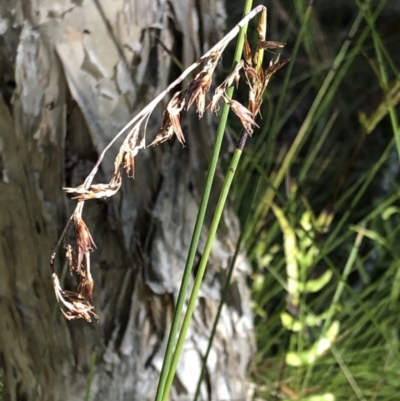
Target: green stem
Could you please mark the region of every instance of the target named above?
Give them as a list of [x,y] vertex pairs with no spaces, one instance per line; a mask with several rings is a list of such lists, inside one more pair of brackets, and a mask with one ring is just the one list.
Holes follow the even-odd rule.
[[231,184],[239,161],[242,153],[242,149],[236,149],[233,155],[216,208],[201,260],[187,308],[179,335],[176,347],[168,373],[163,396],[162,401],[167,401],[169,393],[176,370],[179,359],[190,323],[200,288],[207,265],[213,242],[223,211]]
[[222,293],[221,299],[219,303],[218,309],[216,314],[208,343],[207,349],[203,359],[201,372],[198,379],[195,395],[192,401],[197,401],[200,394],[201,384],[206,370],[208,357],[211,350],[217,327],[223,306],[225,302],[226,297],[230,288],[230,284],[234,268],[242,239],[242,235],[241,235],[238,242],[233,259],[230,265],[229,270],[227,275]]
[[88,379],[87,384],[87,390],[85,398],[85,401],[89,401],[90,399],[91,387],[92,385],[95,372],[96,358],[96,353],[97,352],[93,351],[91,357],[90,363],[90,367]]
[[[386,93],[388,90],[389,84],[382,53],[384,47],[379,36],[376,31],[375,24],[375,19],[372,12],[370,8],[371,6],[370,2],[366,3],[364,8],[360,1],[356,0],[357,5],[359,6],[360,10],[364,10],[364,14],[367,24],[371,31],[377,58],[380,76],[379,77],[381,84],[382,88]],[[396,145],[399,161],[400,159],[400,133],[398,120],[396,111],[396,107],[390,106],[388,109],[389,114]]]
[[[208,343],[207,349],[203,359],[202,369],[198,380],[195,395],[192,401],[197,401],[200,394],[201,383],[203,379],[207,365],[207,361],[209,356],[215,335],[217,327],[223,306],[229,290],[230,288],[230,284],[239,251],[241,247],[243,236],[244,231],[241,231],[236,247],[234,256],[230,265],[222,293],[221,298],[215,318]],[[253,190],[249,205],[252,205],[255,197],[256,190]],[[248,214],[245,221],[244,225],[245,227],[249,218],[249,214]]]
[[[162,367],[155,400],[160,401],[167,398],[170,390],[170,384],[166,388],[166,382],[167,376],[170,371],[171,360],[178,331],[181,315],[186,297],[187,290],[190,280],[194,261],[209,199],[217,165],[230,107],[226,103],[223,108],[217,131],[213,152],[202,197],[200,203],[199,209],[183,275],[172,324]],[[232,70],[240,60],[242,55],[245,35],[247,30],[247,24],[240,31],[238,37],[232,66]],[[246,0],[243,15],[249,13],[252,6],[252,0]],[[227,97],[231,99],[234,88],[232,87],[227,90]]]

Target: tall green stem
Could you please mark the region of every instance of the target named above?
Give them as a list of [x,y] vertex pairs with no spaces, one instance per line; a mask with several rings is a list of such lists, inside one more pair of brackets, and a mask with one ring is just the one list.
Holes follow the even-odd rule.
[[[159,401],[167,399],[172,381],[166,386],[167,375],[171,370],[171,361],[180,321],[181,315],[186,297],[187,290],[190,280],[194,261],[203,224],[207,206],[211,191],[213,181],[218,162],[221,147],[229,111],[229,106],[225,104],[223,108],[217,131],[213,152],[201,201],[190,246],[180,289],[178,296],[174,317],[169,337],[156,395],[156,401]],[[247,29],[247,24],[240,31],[237,42],[233,61],[232,70],[240,60],[243,50],[244,40]],[[252,5],[252,0],[246,0],[243,13],[245,15],[250,12]],[[227,97],[231,99],[233,92],[233,86],[227,90]],[[172,373],[175,374],[176,366]]]
[[165,385],[164,394],[162,401],[167,401],[170,390],[184,342],[190,323],[198,295],[199,291],[206,268],[211,250],[212,245],[223,211],[229,191],[236,169],[242,153],[242,149],[236,149],[233,156],[229,169],[225,178],[224,184],[218,201],[208,236],[203,254],[194,284],[185,315],[179,335],[176,347],[169,369]]
[[[206,352],[203,359],[202,369],[198,379],[196,390],[193,401],[197,401],[200,394],[201,385],[206,369],[207,365],[207,361],[211,350],[221,312],[230,288],[230,284],[239,251],[240,251],[243,238],[244,231],[241,231],[236,247],[235,252],[228,271],[225,282],[217,312],[215,317],[208,344]],[[252,192],[251,198],[249,204],[252,205],[254,200],[257,189]],[[249,219],[250,214],[248,214],[245,221],[244,225],[245,227]],[[256,189],[258,186],[256,184]]]

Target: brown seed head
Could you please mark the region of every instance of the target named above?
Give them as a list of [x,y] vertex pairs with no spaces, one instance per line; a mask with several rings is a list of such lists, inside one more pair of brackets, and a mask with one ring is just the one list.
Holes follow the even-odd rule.
[[116,176],[121,166],[124,168],[129,178],[134,178],[135,170],[135,166],[134,159],[137,154],[139,150],[145,147],[144,143],[137,144],[139,136],[140,128],[140,124],[136,124],[133,128],[128,136],[124,142],[121,146],[120,150],[115,160],[114,165],[115,166],[114,175]]
[[203,116],[205,108],[205,98],[209,90],[211,84],[214,71],[218,62],[220,56],[220,52],[214,52],[209,56],[205,65],[200,73],[196,75],[192,82],[188,86],[186,90],[189,98],[187,109],[189,109],[194,102],[196,102],[197,112],[200,118]]
[[226,98],[225,99],[230,105],[233,112],[238,116],[245,131],[251,136],[253,133],[253,128],[254,126],[258,127],[258,126],[254,120],[254,117],[250,110],[245,107],[240,103],[237,101],[232,99],[230,100]]
[[93,296],[93,290],[94,284],[93,280],[91,276],[87,276],[82,278],[79,284],[78,288],[78,292],[85,300],[90,301],[92,300]]
[[244,59],[249,66],[251,66],[253,63],[253,58],[251,48],[246,36],[244,44],[243,53]]
[[111,179],[109,184],[99,184],[91,185],[89,189],[87,189],[82,185],[75,188],[70,188],[66,187],[62,188],[67,192],[77,194],[72,199],[80,201],[84,201],[92,199],[102,199],[110,197],[117,193],[122,183],[120,173],[118,170]]
[[286,43],[274,41],[267,41],[263,40],[258,43],[258,47],[262,49],[276,49],[283,48],[286,44]]
[[61,311],[68,320],[71,320],[83,318],[89,322],[91,322],[92,317],[97,320],[99,319],[98,315],[94,311],[94,307],[81,295],[77,293],[70,291],[66,291],[62,290],[59,280],[56,274],[54,272],[52,275],[53,286],[58,303],[59,302]]
[[215,90],[214,94],[211,101],[208,106],[213,113],[219,110],[218,102],[226,94],[226,90],[235,83],[236,88],[238,87],[240,79],[240,71],[244,66],[244,62],[242,59],[236,66],[235,68],[226,78]]
[[82,263],[86,254],[90,253],[96,246],[91,235],[89,230],[83,219],[78,216],[74,216],[74,222],[76,242],[76,246],[75,255],[77,256],[76,265],[74,270],[80,273],[83,269],[82,268]]
[[280,59],[270,65],[265,71],[265,79],[269,79],[272,75],[280,69],[284,67],[285,65],[289,63],[290,59]]
[[167,112],[168,112],[172,128],[180,143],[183,145],[185,144],[185,139],[180,122],[180,114],[183,109],[185,105],[185,99],[182,95],[181,92],[177,92],[173,97],[169,103],[167,107]]

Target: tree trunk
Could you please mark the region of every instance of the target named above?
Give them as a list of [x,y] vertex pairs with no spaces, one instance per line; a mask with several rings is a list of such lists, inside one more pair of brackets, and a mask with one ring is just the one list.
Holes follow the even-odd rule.
[[[172,142],[141,152],[137,159],[135,180],[125,177],[121,190],[111,199],[88,202],[83,213],[98,247],[92,256],[92,271],[95,281],[94,304],[100,319],[99,324],[65,320],[57,307],[49,273],[49,257],[76,203],[65,196],[61,188],[80,185],[95,163],[99,154],[118,131],[178,74],[167,48],[188,66],[221,37],[224,26],[224,6],[221,0],[182,1],[146,0],[2,0],[0,4],[0,129],[0,353],[4,400],[84,400],[92,357],[96,358],[93,381],[90,390],[90,400],[150,400],[154,398],[173,312],[212,146],[213,132],[210,119],[190,116],[186,124],[187,148]],[[245,283],[248,265],[242,256],[237,264],[228,300],[219,323],[202,388],[202,399],[246,399],[246,372],[254,347],[249,296]],[[233,255],[239,229],[235,216],[227,210],[222,221],[171,394],[171,400],[188,400],[193,395],[229,263]],[[118,146],[106,156],[95,182],[109,182]],[[161,126],[160,109],[148,121],[147,135],[151,138]],[[68,273],[65,279],[65,287],[76,285]],[[59,259],[57,267],[59,276],[65,268]]]

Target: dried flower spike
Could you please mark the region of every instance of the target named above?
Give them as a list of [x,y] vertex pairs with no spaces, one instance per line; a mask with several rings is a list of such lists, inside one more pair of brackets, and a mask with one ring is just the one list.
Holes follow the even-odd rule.
[[115,167],[114,172],[114,176],[118,176],[117,175],[121,166],[124,168],[128,176],[129,177],[134,178],[135,172],[135,168],[134,157],[138,154],[139,150],[145,148],[144,138],[138,146],[137,144],[139,136],[140,128],[140,123],[137,123],[132,129],[130,133],[124,141],[116,158],[114,164]]
[[227,89],[235,83],[237,89],[239,83],[240,77],[240,70],[244,67],[244,62],[242,59],[236,66],[235,68],[226,78],[215,90],[214,95],[211,101],[208,106],[212,112],[216,112],[219,108],[218,103],[222,97],[226,94]]
[[81,201],[85,201],[91,199],[98,199],[107,198],[113,196],[119,189],[122,183],[119,171],[117,174],[113,176],[109,184],[99,184],[91,185],[89,189],[86,189],[84,185],[81,185],[75,188],[64,187],[63,189],[68,193],[73,193],[77,195],[71,199]]
[[286,43],[274,41],[268,41],[264,40],[259,42],[258,45],[259,48],[267,50],[270,49],[276,49],[283,48],[286,44]]
[[205,98],[210,88],[211,83],[213,74],[221,54],[218,52],[213,52],[209,56],[205,65],[200,73],[196,75],[194,79],[188,86],[186,90],[189,96],[189,99],[187,108],[188,110],[195,101],[199,118],[202,118],[204,113],[205,107]]
[[97,320],[99,319],[98,315],[93,311],[94,307],[86,300],[79,294],[69,291],[64,291],[61,287],[57,276],[54,272],[52,275],[53,285],[55,293],[57,299],[60,304],[61,310],[64,315],[68,320],[72,320],[76,319],[83,318],[91,323],[92,317]]
[[163,118],[162,127],[160,131],[154,140],[149,146],[154,146],[167,140],[168,140],[175,134],[180,143],[183,145],[185,144],[185,140],[184,136],[180,122],[180,114],[183,109],[185,104],[185,100],[181,92],[177,92],[173,97],[169,103],[164,113]]
[[[81,217],[85,200],[107,198],[116,194],[122,185],[121,166],[125,169],[128,176],[133,177],[135,173],[135,158],[140,149],[145,149],[145,130],[139,144],[139,134],[142,123],[148,120],[150,115],[165,96],[173,91],[194,70],[203,65],[201,70],[183,91],[175,93],[164,112],[161,130],[151,145],[159,144],[169,139],[175,134],[183,146],[185,139],[181,124],[181,113],[184,108],[188,109],[196,102],[198,116],[202,117],[206,108],[206,100],[217,63],[228,44],[251,19],[261,12],[261,16],[258,26],[258,44],[254,57],[246,39],[244,51],[244,60],[240,62],[233,71],[216,90],[212,100],[208,106],[212,111],[216,111],[221,98],[231,105],[232,110],[239,118],[246,132],[251,136],[257,124],[254,119],[259,112],[263,93],[272,74],[288,62],[277,59],[264,71],[262,65],[264,50],[283,47],[284,43],[265,41],[266,21],[266,7],[259,5],[251,11],[222,39],[198,60],[190,66],[173,82],[136,115],[123,129],[119,131],[100,154],[98,160],[82,185],[75,188],[63,188],[66,192],[75,194],[72,199],[79,201],[60,238],[50,259],[50,267],[55,294],[63,314],[69,320],[83,318],[90,322],[92,318],[99,319],[90,302],[92,298],[94,284],[90,267],[90,254],[96,246],[88,228]],[[76,292],[62,290],[54,265],[59,247],[64,243],[66,251],[66,257],[71,273],[77,273],[80,281]],[[106,153],[128,129],[130,129],[115,159],[113,176],[108,184],[92,184]],[[236,101],[227,98],[226,91],[234,83],[238,84],[242,67],[244,69],[250,89],[250,100],[248,108]],[[75,231],[75,245],[65,244],[65,239],[72,225]]]
[[253,132],[253,128],[254,126],[258,127],[258,126],[254,120],[254,117],[250,110],[243,106],[242,104],[235,100],[231,99],[225,98],[225,101],[230,104],[232,111],[238,116],[245,131],[251,136],[252,136]]
[[89,254],[96,246],[91,235],[89,230],[82,218],[78,216],[74,216],[73,220],[75,228],[76,242],[77,263],[76,264],[75,269],[79,274],[82,270],[82,263],[86,254]]

